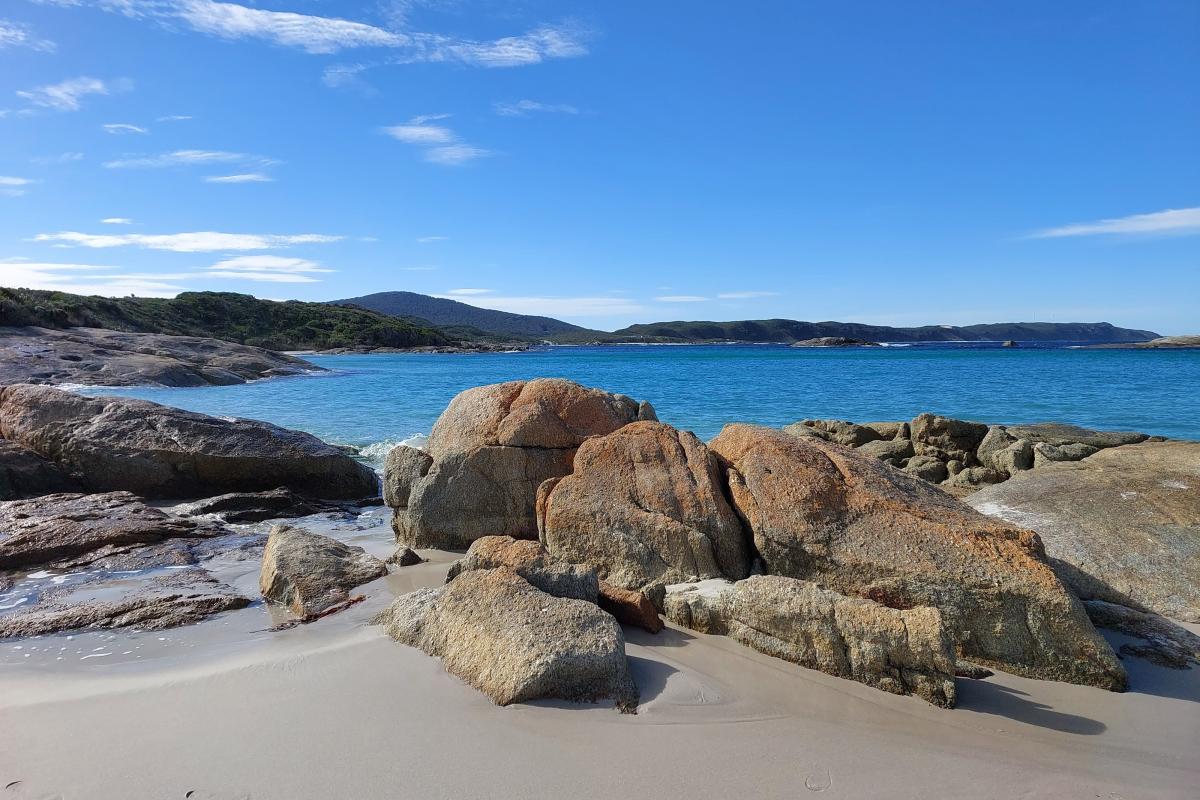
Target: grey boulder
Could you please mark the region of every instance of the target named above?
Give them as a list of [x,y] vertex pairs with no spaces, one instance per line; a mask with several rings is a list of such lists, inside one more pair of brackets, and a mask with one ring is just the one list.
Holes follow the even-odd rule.
[[283,605],[299,617],[311,617],[347,600],[351,589],[387,574],[387,566],[380,560],[366,553],[362,548],[345,544],[335,539],[286,525],[277,525],[272,528],[264,550],[260,574],[260,589],[264,598]]

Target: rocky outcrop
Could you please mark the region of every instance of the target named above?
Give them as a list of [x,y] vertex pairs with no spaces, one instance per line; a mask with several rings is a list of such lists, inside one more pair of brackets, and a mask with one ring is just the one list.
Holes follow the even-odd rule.
[[1125,606],[1100,600],[1087,600],[1084,604],[1090,617],[1095,625],[1116,631],[1142,640],[1142,643],[1127,643],[1120,646],[1121,654],[1147,659],[1161,666],[1177,669],[1187,669],[1196,664],[1200,664],[1200,637],[1156,614],[1142,612]]
[[608,434],[637,419],[655,419],[650,405],[560,379],[541,379],[498,384],[470,389],[457,395],[436,423],[427,445],[428,460],[407,452],[390,459],[385,479],[394,510],[393,525],[399,542],[415,547],[462,548],[484,535],[503,535],[532,539],[538,536],[534,509],[537,489],[544,480],[569,474],[576,450],[588,437]]
[[385,460],[383,487],[383,496],[385,504],[394,509],[407,509],[414,482],[424,478],[433,462],[432,457],[425,451],[405,445],[398,445],[389,451]]
[[1082,461],[1058,463],[1035,470],[972,495],[967,502],[982,512],[1037,531],[1059,576],[1080,598],[1104,600],[1158,613],[1187,622],[1200,622],[1200,442],[1145,442],[1103,450]]
[[896,694],[914,694],[937,706],[952,707],[955,702],[955,643],[936,608],[924,607],[899,610],[865,599],[849,597],[823,589],[811,582],[773,575],[752,577],[736,583],[713,581],[668,587],[665,604],[669,620],[708,633],[727,635],[756,650],[828,674],[857,681]]
[[78,477],[86,489],[93,491],[127,490],[143,496],[186,498],[230,492],[259,491],[285,487],[306,495],[334,499],[354,499],[377,494],[379,484],[373,471],[338,449],[308,434],[253,420],[227,420],[138,400],[110,397],[86,397],[47,387],[19,385],[0,388],[0,435],[38,453]]
[[303,497],[284,487],[268,491],[245,493],[229,493],[188,504],[174,509],[176,513],[186,516],[214,515],[226,522],[245,523],[275,519],[292,518],[313,515],[329,510],[331,506]]
[[387,567],[382,561],[366,553],[362,548],[345,544],[335,539],[286,525],[272,527],[263,555],[260,576],[260,589],[264,598],[283,605],[299,617],[314,616],[349,599],[349,590],[387,574]]
[[621,710],[635,710],[639,692],[629,673],[622,631],[616,620],[590,602],[547,595],[509,569],[466,571],[441,588],[421,590],[401,597],[375,619],[393,639],[442,659],[445,669],[502,705],[548,698],[585,702],[611,697]]
[[453,564],[448,572],[447,582],[454,580],[458,575],[475,570],[488,570],[504,567],[514,572],[542,591],[554,596],[596,602],[599,590],[596,574],[591,569],[566,562],[549,553],[540,542],[527,540],[518,540],[505,536],[487,536],[474,541],[463,558]]
[[0,500],[23,499],[58,493],[79,492],[82,486],[57,466],[31,451],[13,442],[0,440]]
[[881,433],[870,427],[843,420],[825,419],[806,419],[788,426],[784,430],[794,435],[809,435],[844,446],[858,447],[873,441],[885,438]]
[[251,601],[207,574],[204,570],[195,568],[167,574],[114,600],[100,601],[95,599],[65,600],[41,604],[0,617],[0,638],[39,636],[64,631],[87,629],[134,628],[145,631],[156,631],[197,622],[217,613],[247,607]]
[[979,463],[975,455],[976,450],[983,440],[988,431],[988,426],[978,423],[954,419],[928,413],[924,413],[914,418],[910,424],[911,436],[915,452],[919,455],[933,456],[944,462],[959,461],[966,467],[973,466]]
[[827,336],[798,340],[789,346],[798,348],[811,347],[880,347],[881,345],[877,342],[852,337]]
[[963,656],[982,664],[1033,677],[1123,689],[1127,676],[1109,647],[1094,630],[1078,600],[1068,592],[1048,566],[1038,535],[977,513],[936,488],[871,458],[813,437],[795,437],[781,431],[746,425],[728,425],[710,445],[726,464],[733,505],[748,526],[767,572],[812,581],[841,593],[869,598],[893,608],[938,607]]
[[411,548],[404,546],[399,546],[385,561],[385,563],[401,567],[414,566],[425,561],[418,553]]
[[1088,345],[1088,349],[1179,349],[1200,348],[1200,335],[1181,335],[1177,336],[1159,337],[1143,342]]
[[48,495],[36,499],[0,502],[0,569],[24,568],[72,558],[104,548],[154,544],[170,539],[218,536],[228,531],[215,524],[170,517],[164,512],[147,506],[132,494],[123,491],[90,495],[74,493]]
[[177,387],[238,384],[267,377],[302,374],[322,369],[299,358],[268,350],[209,338],[126,332],[92,328],[73,328],[62,330],[33,327],[0,327],[0,383],[75,384],[106,386],[156,385]]
[[741,525],[724,497],[721,474],[714,456],[694,435],[657,422],[638,422],[583,443],[574,459],[574,471],[539,492],[538,521],[540,536],[549,551],[564,560],[591,565],[604,580],[623,588],[658,593],[667,584],[712,577],[743,578],[749,574],[750,557]]

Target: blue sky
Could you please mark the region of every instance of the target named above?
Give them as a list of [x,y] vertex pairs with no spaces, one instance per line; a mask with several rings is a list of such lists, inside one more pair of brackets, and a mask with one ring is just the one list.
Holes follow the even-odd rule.
[[171,295],[184,289],[245,291],[262,297],[324,300],[398,288],[606,328],[652,319],[832,318],[903,325],[1028,320],[1113,322],[1171,333],[1200,332],[1200,3],[1181,2],[786,2],[757,4],[407,0],[3,0],[0,11],[0,283],[94,293]]

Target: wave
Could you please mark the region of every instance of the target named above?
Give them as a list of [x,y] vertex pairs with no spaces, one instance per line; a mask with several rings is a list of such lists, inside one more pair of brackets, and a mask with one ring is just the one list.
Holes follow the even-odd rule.
[[359,457],[377,469],[382,469],[387,454],[396,447],[402,445],[424,450],[428,441],[428,435],[421,433],[416,433],[402,439],[385,439],[357,448]]

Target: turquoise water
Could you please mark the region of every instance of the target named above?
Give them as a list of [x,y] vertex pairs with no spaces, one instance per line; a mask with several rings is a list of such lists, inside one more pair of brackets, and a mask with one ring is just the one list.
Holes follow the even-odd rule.
[[1006,350],[991,346],[933,345],[861,349],[801,349],[767,345],[565,347],[509,354],[434,355],[417,354],[314,356],[310,360],[333,371],[328,374],[270,380],[230,387],[105,390],[216,415],[252,417],[311,432],[329,441],[360,446],[397,441],[428,431],[454,394],[470,386],[538,376],[563,377],[653,402],[661,419],[710,439],[726,422],[745,421],[777,426],[808,417],[833,417],[861,421],[908,419],[923,411],[990,422],[1064,421],[1097,428],[1134,430],[1174,437],[1200,439],[1200,351],[1087,350],[1045,347]]

